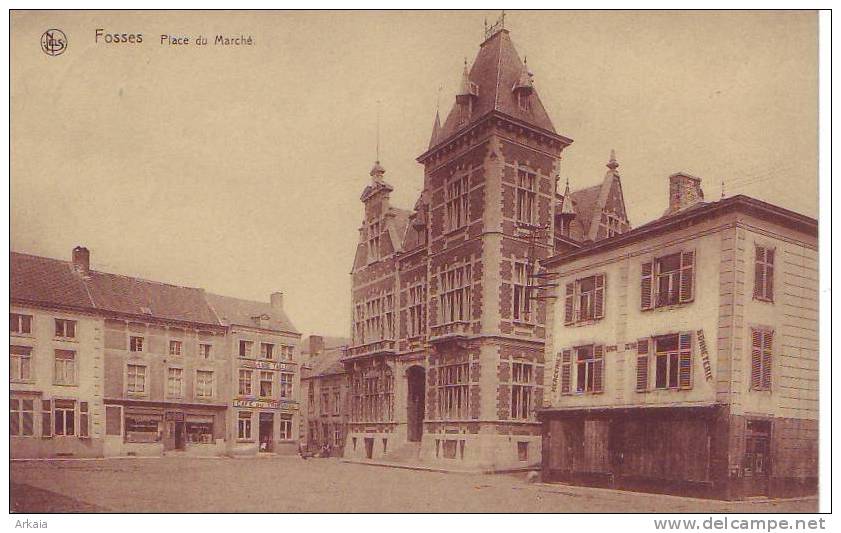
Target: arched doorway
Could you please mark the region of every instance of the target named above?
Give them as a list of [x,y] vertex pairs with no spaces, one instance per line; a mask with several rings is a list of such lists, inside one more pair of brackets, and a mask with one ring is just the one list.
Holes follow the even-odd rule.
[[407,439],[411,442],[420,442],[422,437],[425,412],[425,369],[420,366],[412,366],[407,371],[407,410],[408,432]]

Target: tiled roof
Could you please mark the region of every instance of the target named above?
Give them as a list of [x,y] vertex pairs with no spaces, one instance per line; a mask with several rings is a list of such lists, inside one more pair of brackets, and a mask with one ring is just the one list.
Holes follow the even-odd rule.
[[342,351],[340,348],[333,348],[331,349],[326,349],[318,355],[310,359],[309,364],[310,369],[307,377],[314,377],[347,373],[341,361]]
[[[556,134],[553,124],[541,102],[536,90],[532,93],[530,109],[525,111],[518,104],[516,96],[512,90],[520,78],[524,65],[516,51],[507,30],[501,30],[483,42],[469,72],[469,80],[478,86],[478,92],[468,124],[475,122],[490,112],[497,111]],[[433,137],[439,144],[456,133],[465,125],[460,123],[460,113],[458,103],[450,111],[439,134]]]
[[14,300],[19,300],[63,307],[84,308],[92,308],[94,304],[81,276],[74,271],[70,262],[15,252],[10,252],[10,297]]
[[255,317],[268,316],[268,321],[259,328],[294,333],[299,333],[283,309],[276,309],[269,303],[223,296],[210,293],[206,293],[206,298],[220,321],[224,325],[234,325],[256,327]]

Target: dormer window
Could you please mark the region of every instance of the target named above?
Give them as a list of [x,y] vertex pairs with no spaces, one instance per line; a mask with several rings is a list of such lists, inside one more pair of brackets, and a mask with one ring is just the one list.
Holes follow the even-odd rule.
[[531,111],[531,102],[530,93],[523,91],[517,91],[517,96],[518,106],[520,110],[527,111]]
[[379,220],[369,223],[368,232],[368,254],[369,262],[374,262],[380,260],[380,242],[381,228]]

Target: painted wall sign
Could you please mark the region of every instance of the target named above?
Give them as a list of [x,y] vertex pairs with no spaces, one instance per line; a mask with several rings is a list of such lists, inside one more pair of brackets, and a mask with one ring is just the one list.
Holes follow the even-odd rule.
[[705,376],[707,381],[711,381],[713,376],[712,375],[711,365],[707,346],[706,341],[703,330],[699,330],[696,332],[700,349]]
[[556,358],[553,373],[551,392],[556,392],[559,375],[559,372],[561,360],[561,354],[559,353]]
[[281,400],[282,401],[274,400],[237,399],[233,399],[233,407],[256,408],[276,409],[289,410],[298,410],[299,407],[297,402]]
[[267,370],[277,370],[294,372],[295,368],[295,365],[279,362],[263,360],[240,359],[240,363],[243,367]]

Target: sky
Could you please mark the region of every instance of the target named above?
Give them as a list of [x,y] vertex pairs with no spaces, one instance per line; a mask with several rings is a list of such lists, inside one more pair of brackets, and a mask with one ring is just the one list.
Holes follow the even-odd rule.
[[[304,334],[349,335],[350,326],[350,273],[362,214],[361,194],[376,156],[377,108],[380,116],[380,154],[395,206],[411,208],[421,190],[424,170],[414,159],[426,150],[437,106],[443,118],[453,104],[465,57],[472,62],[482,40],[484,19],[495,21],[499,12],[167,12],[18,12],[11,16],[11,250],[69,260],[74,245],[89,247],[93,269],[194,287],[229,296],[268,301],[270,292],[283,291],[288,315]],[[734,194],[746,194],[817,218],[817,15],[811,12],[511,12],[504,19],[520,56],[526,56],[538,91],[558,133],[575,140],[564,153],[560,174],[575,190],[601,182],[611,148],[616,150],[628,214],[634,226],[659,217],[667,206],[667,176],[681,170],[700,177],[707,201]],[[68,37],[67,51],[54,58],[41,52],[40,37],[47,28],[60,28]],[[95,42],[96,28],[109,33],[142,33],[142,44]],[[210,37],[208,46],[160,44],[160,35]],[[213,46],[216,34],[252,36],[252,46]]]

